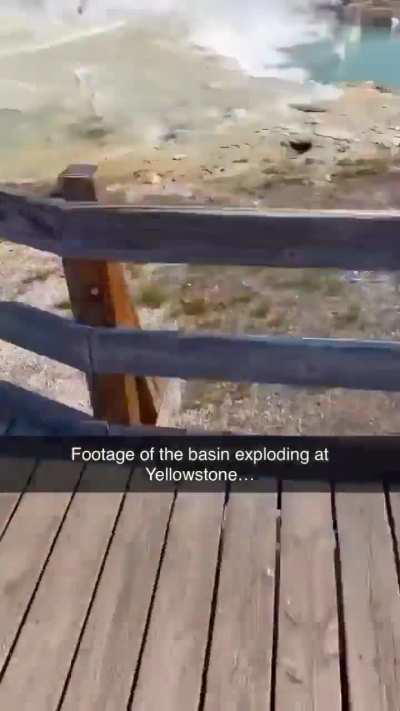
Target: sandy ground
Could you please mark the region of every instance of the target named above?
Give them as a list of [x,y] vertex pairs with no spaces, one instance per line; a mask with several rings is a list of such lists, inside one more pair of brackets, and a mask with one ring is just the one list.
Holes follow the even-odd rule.
[[[287,81],[247,77],[236,67],[198,48],[187,49],[168,36],[161,42],[141,33],[138,51],[150,61],[132,69],[135,82],[142,81],[141,96],[147,97],[132,125],[131,135],[116,132],[118,111],[101,121],[83,114],[77,119],[76,107],[63,106],[60,114],[49,111],[50,92],[46,105],[48,123],[40,124],[41,114],[28,107],[22,117],[15,108],[0,109],[0,124],[15,123],[15,141],[26,117],[24,153],[17,152],[11,139],[0,169],[3,187],[47,196],[58,172],[71,162],[96,162],[99,167],[97,175],[98,197],[102,202],[146,204],[208,204],[286,207],[400,207],[400,94],[369,84],[341,87],[336,95]],[[144,326],[318,336],[400,338],[398,275],[346,274],[330,271],[145,266],[130,266],[125,270]],[[180,404],[172,419],[178,424],[274,433],[386,433],[400,431],[400,396],[332,390],[309,391],[279,386],[244,386],[221,383],[190,383],[179,386]],[[70,318],[69,300],[59,260],[27,248],[0,241],[0,299],[22,301]],[[0,367],[3,378],[79,408],[90,410],[84,377],[68,368],[1,342]],[[44,70],[50,55],[45,51],[11,63],[0,57],[0,82],[18,80],[24,62],[27,83]],[[73,49],[76,62],[103,56],[104,39],[93,38]],[[59,61],[51,81],[68,79],[71,48],[60,47],[50,57]],[[171,79],[182,64],[183,55],[188,62],[181,85]],[[159,97],[160,70],[165,78],[165,93]],[[125,60],[121,49],[121,72]],[[127,38],[121,33],[121,48]]]

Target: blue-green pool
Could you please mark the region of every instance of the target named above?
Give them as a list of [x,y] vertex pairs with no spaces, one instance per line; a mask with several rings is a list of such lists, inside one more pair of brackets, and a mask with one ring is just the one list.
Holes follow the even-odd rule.
[[357,30],[344,29],[333,41],[325,40],[297,48],[292,55],[294,63],[306,69],[311,79],[323,83],[373,81],[381,85],[400,89],[400,32],[391,34],[383,30],[370,30],[361,34],[357,38]]

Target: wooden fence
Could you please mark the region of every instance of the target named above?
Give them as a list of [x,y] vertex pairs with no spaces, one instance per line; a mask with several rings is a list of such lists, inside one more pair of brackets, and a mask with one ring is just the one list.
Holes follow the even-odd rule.
[[0,235],[9,240],[59,255],[63,260],[75,322],[17,303],[0,303],[0,338],[79,369],[87,374],[95,418],[113,423],[128,424],[139,422],[152,425],[156,422],[160,394],[158,384],[152,377],[217,379],[233,381],[400,391],[400,343],[389,341],[371,341],[258,336],[236,336],[141,330],[139,319],[127,291],[120,262],[153,263],[184,263],[305,268],[385,269],[400,270],[400,211],[274,211],[192,208],[150,208],[106,206],[95,203],[94,166],[71,166],[60,176],[56,198],[36,200],[4,192],[0,194]]

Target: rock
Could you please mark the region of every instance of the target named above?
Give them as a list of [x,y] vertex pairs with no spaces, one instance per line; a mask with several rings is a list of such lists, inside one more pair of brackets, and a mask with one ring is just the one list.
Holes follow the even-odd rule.
[[179,161],[183,160],[187,158],[187,154],[177,154],[173,156],[173,160],[178,161]]
[[153,171],[146,169],[133,172],[133,177],[140,183],[144,185],[156,185],[161,183],[161,176]]
[[385,86],[377,84],[375,84],[375,89],[381,93],[385,93],[390,94],[392,93],[392,90],[389,88]]
[[290,102],[289,107],[297,110],[300,111],[308,113],[322,113],[327,112],[327,109],[321,106],[314,104],[291,103]]

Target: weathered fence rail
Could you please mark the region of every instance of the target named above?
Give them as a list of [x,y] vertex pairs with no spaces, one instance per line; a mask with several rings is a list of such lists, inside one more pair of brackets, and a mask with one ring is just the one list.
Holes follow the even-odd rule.
[[194,207],[165,208],[106,206],[95,203],[65,202],[61,200],[36,200],[0,192],[0,234],[12,241],[63,256],[85,259],[102,259],[110,261],[133,261],[139,263],[177,263],[285,267],[303,268],[308,267],[374,270],[378,269],[395,270],[400,269],[400,211],[302,211],[298,210],[268,211],[223,208],[216,210]]
[[135,375],[169,377],[187,379],[217,379],[237,382],[280,383],[301,386],[319,386],[400,391],[400,343],[389,341],[371,341],[306,338],[220,335],[161,330],[152,331],[136,329],[106,328],[85,326],[22,304],[3,302],[0,306],[0,338],[23,348],[48,357],[88,373],[131,373]]
[[[231,209],[110,207],[88,202],[76,202],[81,194],[95,195],[92,181],[93,167],[73,166],[62,175],[71,182],[62,192],[74,203],[58,199],[35,200],[19,195],[0,193],[0,235],[12,241],[63,256],[74,313],[79,323],[20,304],[0,302],[0,338],[79,369],[87,374],[89,386],[95,391],[102,387],[103,395],[94,406],[95,416],[124,424],[140,421],[148,424],[155,421],[146,378],[153,376],[192,379],[198,378],[308,386],[400,391],[400,343],[389,341],[371,341],[260,336],[240,336],[141,330],[136,312],[125,308],[120,297],[122,273],[114,274],[109,263],[119,261],[275,266],[280,267],[333,267],[349,269],[400,269],[400,212],[291,211],[269,211]],[[128,381],[114,378],[134,375],[138,394],[136,411],[129,400]],[[108,406],[119,385],[118,397],[126,395],[128,403],[124,411]],[[92,293],[96,295],[95,308],[90,300]]]

